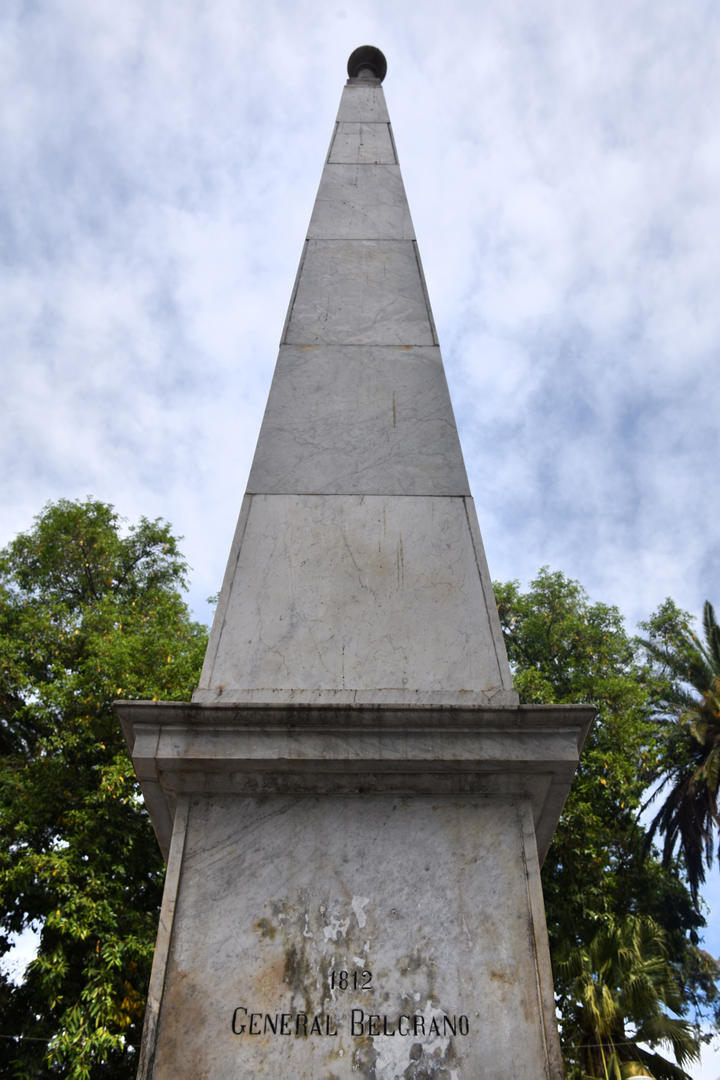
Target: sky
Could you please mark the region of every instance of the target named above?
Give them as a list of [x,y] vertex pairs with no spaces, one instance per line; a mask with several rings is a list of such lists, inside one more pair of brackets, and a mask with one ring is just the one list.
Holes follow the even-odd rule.
[[[381,47],[389,61],[385,91],[491,573],[527,584],[544,564],[582,582],[592,599],[618,605],[632,629],[668,596],[697,615],[706,597],[720,604],[720,539],[712,502],[718,463],[720,280],[720,7],[709,0],[482,0],[333,2],[272,0],[123,0],[122,5],[84,0],[3,0],[0,13],[0,357],[3,375],[0,489],[0,546],[25,529],[48,500],[93,496],[113,504],[130,523],[142,515],[171,521],[190,564],[190,605],[203,622],[212,614],[206,601],[220,586],[268,391],[284,317],[352,49],[365,42]],[[720,1052],[697,1078],[718,1080]]]

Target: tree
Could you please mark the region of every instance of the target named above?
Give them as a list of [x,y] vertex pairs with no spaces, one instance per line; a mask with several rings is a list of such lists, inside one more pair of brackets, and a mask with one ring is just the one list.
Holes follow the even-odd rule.
[[39,934],[39,949],[20,986],[5,978],[0,985],[0,1073],[19,1078],[63,1076],[71,1080],[117,1080],[134,1076],[164,873],[162,862],[111,704],[116,697],[187,699],[196,683],[206,641],[205,629],[191,620],[182,596],[186,566],[168,525],[145,519],[125,530],[111,506],[88,498],[85,502],[62,501],[46,506],[30,531],[19,536],[0,554],[0,945],[6,952],[14,936],[32,926]]
[[[556,956],[556,970],[567,989],[564,1030],[568,1047],[567,1080],[584,1080],[599,1076],[606,1080],[623,1080],[632,1073],[630,1064],[641,1065],[644,1076],[649,1069],[656,1080],[690,1080],[681,1066],[699,1057],[698,1041],[689,1023],[669,1014],[666,1009],[677,1012],[683,1010],[677,975],[667,957],[664,933],[654,920],[646,916],[627,916],[620,921],[606,915],[599,923],[588,943],[565,943]],[[649,1052],[646,1048],[664,1044],[672,1046],[679,1067],[659,1053]]]
[[697,903],[699,886],[705,881],[705,869],[711,867],[715,856],[720,864],[720,808],[718,801],[720,782],[720,630],[710,601],[704,604],[703,620],[704,642],[691,630],[690,615],[679,610],[669,598],[643,627],[650,636],[642,641],[664,680],[659,717],[665,744],[658,771],[659,782],[652,799],[665,790],[665,797],[648,830],[647,841],[648,847],[657,833],[664,834],[663,861],[667,866],[672,860],[677,847],[681,852],[693,898]]
[[643,647],[627,634],[617,608],[590,601],[579,584],[544,568],[524,593],[515,582],[495,585],[495,594],[514,679],[522,701],[529,703],[592,703],[599,710],[583,751],[575,779],[543,868],[543,885],[558,1000],[561,1011],[561,1037],[569,1062],[576,1033],[572,1020],[573,987],[566,983],[558,959],[569,946],[588,948],[602,919],[652,918],[663,932],[669,960],[677,974],[683,1016],[698,1022],[708,1018],[718,1022],[718,964],[699,947],[699,933],[704,923],[676,864],[664,865],[653,857],[643,860],[644,832],[637,816],[663,752],[655,713],[668,681],[648,665]]

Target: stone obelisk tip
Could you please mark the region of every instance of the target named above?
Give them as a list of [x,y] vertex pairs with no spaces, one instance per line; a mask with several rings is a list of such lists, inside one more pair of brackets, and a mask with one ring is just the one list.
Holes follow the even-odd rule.
[[352,52],[348,60],[347,67],[349,78],[371,78],[382,82],[387,72],[387,61],[382,52],[374,46],[366,45],[357,48]]

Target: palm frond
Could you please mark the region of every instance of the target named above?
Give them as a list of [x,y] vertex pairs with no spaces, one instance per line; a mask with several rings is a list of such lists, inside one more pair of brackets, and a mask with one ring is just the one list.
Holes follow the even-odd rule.
[[646,1067],[651,1076],[658,1080],[692,1080],[691,1076],[679,1065],[672,1062],[655,1052],[649,1052],[638,1046],[634,1048],[638,1057]]
[[699,1058],[699,1047],[695,1030],[689,1022],[660,1013],[649,1018],[638,1027],[634,1038],[634,1042],[647,1043],[653,1046],[664,1043],[671,1045],[675,1057],[679,1065],[682,1066]]
[[716,620],[713,606],[710,602],[706,600],[703,611],[703,624],[706,646],[706,651],[709,662],[714,667],[716,675],[720,675],[720,628]]

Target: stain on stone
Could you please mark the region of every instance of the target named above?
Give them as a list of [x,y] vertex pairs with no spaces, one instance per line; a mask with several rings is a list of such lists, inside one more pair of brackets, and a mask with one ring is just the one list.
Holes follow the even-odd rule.
[[424,966],[424,961],[419,951],[415,951],[400,960],[400,970],[403,975],[416,972]]
[[356,1040],[356,1045],[353,1052],[352,1063],[352,1069],[353,1073],[358,1073],[362,1080],[376,1080],[376,1064],[378,1055],[373,1044],[372,1038],[365,1036]]
[[303,948],[299,948],[293,943],[286,947],[284,953],[284,963],[283,980],[291,990],[291,1001],[294,1008],[310,1013],[317,1011],[314,1002],[314,996],[313,992],[316,988],[311,966]]
[[283,978],[285,983],[289,985],[293,991],[298,991],[302,990],[303,979],[306,965],[305,958],[298,951],[297,947],[294,944],[285,949],[285,954],[284,973]]
[[456,1054],[451,1040],[445,1049],[436,1046],[430,1053],[421,1043],[414,1043],[410,1051],[410,1062],[402,1075],[404,1080],[452,1080],[453,1072],[453,1066],[456,1061]]
[[276,937],[277,929],[267,918],[261,918],[255,925],[255,929],[260,932],[262,938],[268,938],[272,940]]
[[182,1018],[192,1016],[200,1031],[215,1019],[209,1013],[206,1007],[207,996],[190,971],[181,969],[171,957],[165,990],[164,1005],[165,1010],[158,1028],[158,1041],[155,1047],[153,1062],[154,1075],[175,1075],[178,1061],[183,1061],[183,1069],[187,1068],[187,1074],[198,1080],[207,1080],[209,1069],[201,1039],[188,1045],[186,1024]]
[[278,994],[282,986],[284,967],[282,957],[272,946],[263,957],[263,962],[258,971],[254,986],[254,990],[258,998],[257,1007],[261,1010],[274,1011],[277,1006]]

